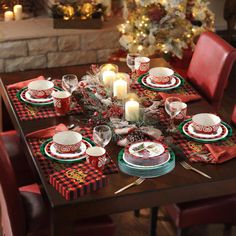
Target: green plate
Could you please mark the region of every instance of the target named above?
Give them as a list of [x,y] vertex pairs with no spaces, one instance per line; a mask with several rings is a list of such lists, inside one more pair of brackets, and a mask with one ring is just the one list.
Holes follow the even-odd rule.
[[174,86],[169,88],[154,88],[150,86],[145,85],[142,81],[143,77],[147,76],[149,74],[147,73],[145,74],[144,74],[138,78],[137,82],[138,80],[138,82],[143,88],[148,89],[154,91],[167,91],[178,88],[184,84],[184,81],[183,76],[182,78],[179,74],[175,73],[174,74],[176,77],[180,79],[180,84],[178,86]]
[[[19,100],[20,101],[29,105],[34,106],[48,106],[53,105],[53,101],[42,103],[44,102],[40,103],[37,103],[29,101],[26,101],[22,99],[21,95],[26,89],[27,91],[27,87],[26,87],[22,88],[22,89],[18,91],[16,95]],[[54,88],[60,91],[63,91],[63,89],[57,86],[54,86]]]
[[[40,152],[48,159],[52,161],[60,162],[61,163],[66,164],[79,162],[83,160],[84,160],[85,156],[85,153],[82,154],[81,157],[77,157],[68,159],[62,159],[51,156],[46,153],[45,148],[48,143],[52,141],[52,138],[51,138],[47,140],[40,146]],[[84,138],[83,136],[83,140],[87,141],[87,142],[92,145],[90,146],[95,146],[95,143],[88,138]]]
[[226,123],[222,121],[221,122],[222,126],[227,130],[227,134],[223,136],[223,135],[220,137],[206,138],[194,137],[193,138],[194,134],[188,134],[184,129],[185,124],[192,120],[192,118],[191,118],[182,122],[178,127],[179,131],[188,139],[203,143],[211,143],[219,141],[223,141],[227,139],[231,136],[232,136],[232,128]]

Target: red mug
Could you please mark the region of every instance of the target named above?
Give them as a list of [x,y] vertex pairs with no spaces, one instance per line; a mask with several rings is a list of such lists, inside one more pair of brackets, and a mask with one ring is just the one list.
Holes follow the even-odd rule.
[[106,151],[103,147],[93,146],[95,147],[89,147],[86,151],[87,158],[86,159],[88,163],[89,163],[97,169],[99,170],[103,170],[104,169],[107,162]]
[[137,76],[139,76],[148,72],[149,70],[150,63],[150,59],[147,57],[139,57],[135,58],[135,71]]
[[71,94],[69,92],[65,91],[54,91],[52,94],[53,99],[54,103],[54,106],[56,113],[61,114],[65,114],[70,111],[71,105]]

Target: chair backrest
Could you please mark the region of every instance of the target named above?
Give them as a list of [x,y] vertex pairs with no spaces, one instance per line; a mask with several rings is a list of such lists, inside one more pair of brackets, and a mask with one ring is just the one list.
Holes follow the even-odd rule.
[[196,45],[196,47],[187,72],[187,76],[190,81],[215,108],[218,109],[220,105],[230,72],[233,64],[236,58],[236,49],[234,48],[221,38],[212,32],[205,32],[201,34]]
[[7,153],[3,144],[2,140],[0,138],[0,200],[1,216],[1,220],[3,228],[3,235],[10,236],[21,236],[25,235],[25,217],[24,212],[23,205],[20,194],[18,190],[16,181],[13,169]]

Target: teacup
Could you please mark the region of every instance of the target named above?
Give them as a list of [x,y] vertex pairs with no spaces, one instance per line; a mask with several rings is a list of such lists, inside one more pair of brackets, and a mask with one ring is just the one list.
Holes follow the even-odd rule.
[[150,62],[150,58],[146,57],[136,57],[135,60],[135,71],[137,76],[139,76],[148,72],[149,70]]
[[106,151],[103,147],[99,147],[95,146],[93,147],[89,147],[86,151],[87,158],[87,162],[89,163],[97,169],[99,170],[103,170],[107,161],[106,155]]
[[53,82],[46,80],[35,80],[37,81],[33,81],[28,84],[28,90],[31,96],[35,98],[45,98],[49,97],[52,93],[54,86]]
[[149,72],[151,79],[152,82],[158,84],[166,84],[170,83],[172,78],[174,74],[174,72],[173,70],[166,67],[156,67],[151,69],[150,68]]
[[61,114],[65,114],[70,111],[71,105],[71,93],[70,93],[67,91],[53,91],[52,95],[54,103],[54,106],[56,113]]
[[192,125],[193,127],[195,132],[202,134],[212,134],[216,133],[219,127],[220,127],[221,119],[216,115],[209,113],[199,113],[201,114],[197,114],[192,117]]
[[82,140],[82,135],[77,132],[73,131],[64,131],[56,133],[53,137],[53,141],[55,149],[60,153],[73,153],[77,151],[80,148]]
[[173,119],[174,124],[178,125],[179,124],[186,119],[187,109],[187,104],[183,102],[179,102],[179,106],[181,106],[181,110],[180,110],[179,114],[176,115]]

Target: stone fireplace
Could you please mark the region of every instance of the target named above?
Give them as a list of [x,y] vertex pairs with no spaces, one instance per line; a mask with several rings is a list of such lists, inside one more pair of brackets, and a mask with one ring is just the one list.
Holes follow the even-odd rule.
[[[32,7],[37,7],[36,17],[26,15],[25,19],[18,21],[5,22],[1,19],[0,23],[0,72],[7,72],[20,71],[32,69],[58,67],[72,65],[78,65],[82,64],[103,62],[107,61],[111,53],[117,50],[120,46],[118,41],[119,39],[119,34],[117,30],[117,24],[121,22],[121,19],[113,18],[103,23],[102,29],[95,29],[97,30],[87,29],[83,30],[79,29],[53,29],[53,19],[47,14],[45,10],[42,12],[43,7],[47,10],[50,5],[57,1],[55,0],[42,0],[40,4]],[[28,6],[27,11],[30,10],[30,6],[31,0],[28,0],[28,2],[24,1],[25,6]],[[40,2],[32,0],[34,2]]]

